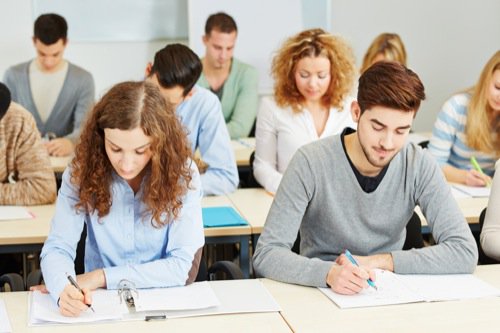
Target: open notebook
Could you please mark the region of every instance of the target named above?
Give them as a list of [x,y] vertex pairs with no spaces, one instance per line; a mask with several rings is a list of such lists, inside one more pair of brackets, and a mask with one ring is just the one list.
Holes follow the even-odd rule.
[[274,312],[280,311],[279,305],[275,301],[259,280],[229,280],[227,281],[197,282],[187,286],[167,288],[141,289],[134,295],[135,309],[129,309],[126,304],[120,297],[117,290],[105,290],[101,289],[94,291],[92,295],[93,299],[92,306],[96,312],[90,310],[83,312],[80,316],[75,318],[62,316],[57,306],[50,295],[34,291],[31,296],[29,311],[29,326],[37,325],[81,323],[88,322],[128,320],[143,320],[150,316],[165,318],[187,317],[233,313]]
[[319,288],[323,293],[341,308],[350,308],[376,306],[397,304],[421,302],[444,301],[488,297],[495,296],[500,296],[500,290],[489,285],[481,280],[470,274],[428,275],[403,275],[381,270],[376,270],[377,277],[375,282],[377,286],[378,290],[372,288],[364,289],[361,293],[354,295],[341,295],[334,292],[329,288]]

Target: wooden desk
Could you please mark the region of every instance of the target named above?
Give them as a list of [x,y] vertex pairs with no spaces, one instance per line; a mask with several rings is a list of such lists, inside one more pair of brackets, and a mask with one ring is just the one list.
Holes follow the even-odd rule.
[[[282,308],[282,316],[294,332],[403,332],[407,333],[416,332],[420,333],[443,332],[465,333],[498,331],[500,327],[500,297],[470,300],[409,304],[349,309],[341,309],[315,288],[286,284],[264,279],[264,284]],[[474,274],[495,287],[500,288],[500,265],[491,265],[487,266],[479,266]]]
[[74,156],[59,157],[51,156],[50,158],[50,162],[53,169],[54,173],[63,173],[65,169],[71,161],[73,157]]
[[[251,232],[251,226],[236,226],[234,227],[227,227],[205,228],[205,238],[206,244],[213,244],[236,243],[240,243],[240,267],[245,278],[249,278],[250,272],[251,261],[249,253],[249,247]],[[202,207],[227,206],[237,209],[232,203],[230,199],[226,196],[210,196],[202,198]]]
[[4,293],[0,293],[0,299],[4,299],[13,332],[49,332],[53,333],[58,332],[66,333],[77,332],[107,332],[134,333],[147,331],[148,333],[157,332],[242,332],[292,332],[279,313],[257,313],[204,316],[199,317],[183,318],[147,322],[143,321],[110,322],[106,323],[88,324],[60,325],[55,325],[32,327],[27,327],[28,319],[28,292],[8,292]]
[[[26,208],[35,215],[35,218],[24,220],[0,221],[0,253],[25,253],[41,250],[44,242],[48,236],[51,221],[55,211],[55,205],[32,206]],[[249,246],[251,231],[251,226],[240,226],[236,227],[204,228],[206,244],[223,243],[240,243],[240,258],[241,268],[245,277],[249,278],[250,266]],[[221,206],[231,206],[235,208],[226,196],[203,197],[202,202],[202,207]]]

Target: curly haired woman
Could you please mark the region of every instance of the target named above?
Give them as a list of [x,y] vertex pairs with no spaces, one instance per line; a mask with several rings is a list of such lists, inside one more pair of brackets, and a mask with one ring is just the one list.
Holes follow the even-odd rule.
[[350,113],[350,100],[347,96],[352,87],[355,71],[355,64],[351,49],[343,40],[320,29],[310,29],[302,32],[286,40],[272,61],[272,74],[275,80],[274,97],[263,98],[257,118],[256,133],[256,148],[254,166],[254,177],[269,192],[276,192],[284,172],[294,153],[303,145],[318,139],[339,133],[346,127],[356,128]]
[[[91,304],[91,291],[98,288],[117,289],[120,280],[127,279],[140,288],[163,287],[184,285],[193,281],[197,271],[204,238],[201,214],[201,202],[202,192],[197,168],[190,158],[191,154],[183,128],[176,117],[172,106],[166,104],[158,89],[153,84],[142,82],[124,82],[113,87],[95,106],[82,130],[80,141],[76,147],[74,160],[64,174],[50,233],[41,253],[41,267],[47,289],[58,304],[63,315],[76,317]],[[74,253],[85,223],[87,228],[85,255],[85,273],[75,277],[83,290],[83,294],[68,282],[66,273],[74,276]]]

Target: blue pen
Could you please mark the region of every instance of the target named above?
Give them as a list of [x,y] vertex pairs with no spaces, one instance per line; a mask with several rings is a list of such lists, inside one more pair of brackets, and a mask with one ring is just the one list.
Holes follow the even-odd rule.
[[[358,263],[356,261],[352,255],[351,255],[350,251],[346,249],[344,253],[346,257],[347,257],[352,264],[358,267],[359,267]],[[370,277],[367,281],[369,285],[375,289],[376,290],[378,290],[374,282]]]

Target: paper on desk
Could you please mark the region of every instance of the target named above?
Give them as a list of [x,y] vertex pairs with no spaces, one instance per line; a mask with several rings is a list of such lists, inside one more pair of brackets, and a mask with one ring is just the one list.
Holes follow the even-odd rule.
[[223,314],[242,313],[278,312],[282,310],[260,280],[254,279],[247,279],[243,280],[210,281],[210,285],[221,304],[214,307],[204,309],[187,311],[170,311],[166,312],[166,318],[173,318]]
[[0,298],[0,333],[7,333],[12,332],[12,327],[11,329],[9,318],[6,309],[4,301]]
[[0,220],[6,220],[27,219],[32,219],[33,215],[24,207],[20,206],[0,206]]
[[491,188],[489,187],[478,187],[468,186],[460,184],[453,184],[452,186],[456,189],[470,196],[475,197],[489,197],[490,195]]
[[200,309],[212,307],[219,305],[220,303],[207,281],[190,284],[192,285],[167,288],[143,289],[139,290],[139,296],[135,298],[135,303],[136,311],[176,310],[183,310]]
[[341,308],[365,307],[406,303],[454,300],[486,297],[495,296],[500,296],[500,290],[491,286],[470,274],[442,275],[402,275],[380,270],[376,270],[377,277],[375,282],[378,288],[378,292],[372,288],[365,289],[361,293],[354,295],[341,295],[334,292],[329,288],[319,288],[321,291]]
[[76,323],[91,322],[113,320],[120,320],[124,314],[129,313],[125,303],[120,304],[120,299],[116,290],[104,290],[100,289],[92,292],[92,306],[95,311],[95,313],[89,309],[81,314],[79,317],[66,317],[61,314],[57,305],[49,294],[44,294],[38,291],[32,292],[29,313],[29,321],[30,325],[49,323]]

